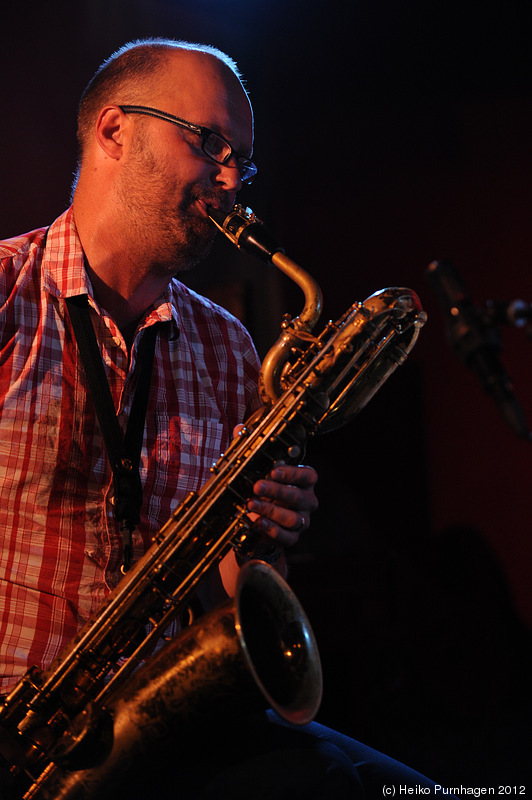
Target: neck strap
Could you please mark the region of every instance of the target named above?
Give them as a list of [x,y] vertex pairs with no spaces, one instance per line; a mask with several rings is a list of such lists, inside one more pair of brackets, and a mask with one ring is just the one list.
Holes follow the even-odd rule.
[[123,573],[130,568],[132,557],[132,533],[139,521],[142,501],[142,489],[139,472],[140,457],[155,347],[156,324],[146,329],[141,344],[139,377],[124,437],[121,432],[99,347],[92,323],[87,294],[65,299],[100,426],[113,473],[115,498],[114,515],[119,522],[123,538]]

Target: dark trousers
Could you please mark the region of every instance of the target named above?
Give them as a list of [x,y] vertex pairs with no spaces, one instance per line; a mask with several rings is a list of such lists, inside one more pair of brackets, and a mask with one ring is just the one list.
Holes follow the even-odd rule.
[[[220,800],[227,797],[237,800],[349,800],[413,795],[436,796],[434,783],[410,768],[352,739],[315,722],[299,728],[285,724],[275,713],[269,713],[229,722],[219,732],[201,733],[195,743],[188,741],[185,749],[175,753],[175,772],[164,779],[163,786],[157,787],[157,796],[170,800]],[[151,796],[138,786],[140,800]],[[153,776],[149,786],[155,792]],[[413,789],[410,793],[401,786]]]

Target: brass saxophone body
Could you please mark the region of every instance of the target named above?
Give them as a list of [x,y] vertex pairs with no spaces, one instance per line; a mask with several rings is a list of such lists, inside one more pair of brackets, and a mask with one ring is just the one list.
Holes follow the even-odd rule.
[[279,249],[250,210],[237,206],[229,215],[210,208],[211,219],[235,245],[280,268],[302,288],[306,300],[300,316],[284,320],[280,337],[263,362],[259,383],[264,408],[247,422],[243,430],[213,467],[211,479],[198,491],[185,499],[160,531],[146,554],[131,568],[94,617],[46,670],[30,669],[0,707],[0,787],[6,800],[69,800],[112,796],[113,786],[134,761],[178,725],[185,726],[239,694],[243,684],[290,722],[303,725],[314,717],[321,699],[322,679],[317,645],[302,607],[280,575],[263,562],[251,561],[241,571],[235,599],[207,614],[152,656],[154,645],[189,604],[200,582],[232,547],[243,556],[254,552],[254,534],[245,508],[256,480],[268,474],[276,462],[299,463],[308,436],[337,428],[359,412],[412,349],[426,318],[415,292],[402,288],[385,289],[354,305],[335,323],[329,323],[317,338],[311,332],[321,312],[321,293],[315,281]]

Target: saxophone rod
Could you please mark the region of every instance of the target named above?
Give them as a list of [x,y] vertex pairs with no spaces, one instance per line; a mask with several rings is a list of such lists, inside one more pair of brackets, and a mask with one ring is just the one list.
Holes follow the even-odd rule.
[[218,229],[238,248],[265,262],[273,265],[283,272],[300,287],[305,296],[305,304],[303,310],[293,322],[296,329],[308,331],[312,330],[321,313],[322,305],[322,293],[319,286],[309,273],[289,258],[261,222],[250,209],[237,205],[228,213],[210,206],[207,209],[209,217]]

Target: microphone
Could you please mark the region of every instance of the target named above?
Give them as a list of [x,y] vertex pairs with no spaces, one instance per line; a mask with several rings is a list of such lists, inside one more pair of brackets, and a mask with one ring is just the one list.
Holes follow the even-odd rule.
[[509,301],[498,301],[488,300],[486,304],[487,316],[490,322],[498,324],[510,325],[521,328],[532,320],[532,306],[519,299]]
[[475,306],[453,264],[448,261],[434,261],[428,266],[427,277],[439,301],[445,317],[448,341],[457,356],[465,365],[476,373],[486,393],[494,399],[503,417],[517,435],[528,440],[532,439],[523,411],[514,394],[513,385],[500,360],[501,340],[498,328],[490,319],[488,314]]

